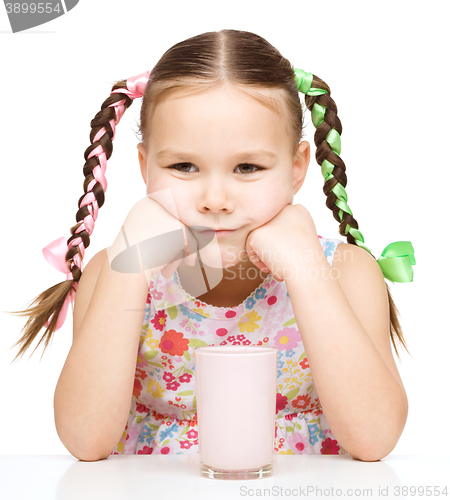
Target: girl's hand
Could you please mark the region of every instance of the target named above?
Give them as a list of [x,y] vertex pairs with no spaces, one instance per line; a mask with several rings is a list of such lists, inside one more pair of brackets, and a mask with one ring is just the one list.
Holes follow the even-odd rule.
[[134,205],[128,214],[125,221],[112,246],[107,248],[109,262],[112,269],[120,272],[137,273],[144,272],[149,283],[152,276],[161,271],[162,275],[168,279],[183,260],[192,267],[195,263],[197,248],[197,241],[187,226],[177,219],[175,205],[169,189],[160,191],[149,194]]
[[322,250],[320,244],[314,222],[309,212],[304,206],[299,204],[295,205],[288,204],[272,219],[263,225],[251,231],[246,239],[246,251],[252,263],[264,272],[270,272],[277,281],[284,281],[286,277],[286,271],[292,275],[306,250],[311,252]]

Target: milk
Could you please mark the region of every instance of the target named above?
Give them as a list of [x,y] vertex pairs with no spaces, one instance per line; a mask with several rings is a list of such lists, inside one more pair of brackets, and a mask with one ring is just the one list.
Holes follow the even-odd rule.
[[199,438],[199,452],[202,475],[209,477],[242,479],[249,478],[265,477],[271,474],[272,470],[276,408],[276,383],[277,347],[233,345],[229,346],[209,346],[195,348],[195,377]]

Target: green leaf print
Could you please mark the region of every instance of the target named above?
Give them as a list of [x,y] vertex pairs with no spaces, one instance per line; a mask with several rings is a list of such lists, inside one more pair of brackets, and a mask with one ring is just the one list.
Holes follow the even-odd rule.
[[286,394],[283,396],[287,397],[287,400],[291,400],[296,397],[300,389],[300,387],[298,387],[290,391]]
[[196,400],[196,396],[194,396],[193,401],[193,408],[196,409],[197,407]]
[[140,423],[143,419],[143,418],[142,416],[138,416],[137,418],[136,416],[136,423]]
[[185,371],[185,373],[190,373],[188,374],[194,375],[193,371],[189,369],[186,368]]
[[194,391],[192,390],[185,390],[187,391],[183,391],[175,394],[178,396],[186,396],[193,395]]
[[195,347],[206,346],[209,345],[205,342],[201,340],[197,339],[189,339],[189,347]]
[[300,362],[301,361],[306,357],[306,352],[302,352],[304,353],[302,354],[298,361]]
[[159,351],[157,350],[152,350],[144,353],[144,358],[148,361],[149,361],[158,355]]
[[187,430],[191,428],[190,427],[189,425],[185,427],[179,437],[181,437],[189,431]]
[[289,320],[284,324],[281,326],[286,327],[292,325],[296,323],[296,321],[295,317]]
[[178,313],[176,306],[172,306],[168,308],[167,307],[167,312],[170,318],[170,319],[174,320],[177,317]]
[[188,360],[186,361],[190,361],[191,359],[190,355],[188,351],[184,351],[184,357]]
[[307,390],[309,393],[312,389],[313,385],[311,384],[312,385],[308,386]]
[[294,433],[294,427],[288,426],[286,426],[286,431],[293,433]]
[[161,447],[163,447],[169,443],[170,441],[170,439],[168,439],[164,441],[161,445]]
[[148,362],[149,365],[154,366],[160,368],[164,368],[162,364],[154,362]]

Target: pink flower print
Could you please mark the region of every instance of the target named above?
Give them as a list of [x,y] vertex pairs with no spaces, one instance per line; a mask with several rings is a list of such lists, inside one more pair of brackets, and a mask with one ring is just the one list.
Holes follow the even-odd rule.
[[187,373],[185,373],[177,379],[179,380],[177,381],[184,383],[189,383],[192,377],[192,375]]
[[[139,353],[137,359],[136,367],[139,368],[143,368],[148,367],[148,364],[146,359]],[[146,374],[144,370],[141,371],[144,371],[144,377],[140,377],[144,379],[146,376]],[[136,374],[138,373],[136,369]]]
[[216,330],[216,336],[217,334],[220,338],[221,337],[225,336],[228,332],[228,330],[224,328],[220,328]]
[[291,413],[293,414],[288,414],[284,416],[285,420],[290,421],[292,421],[295,416],[296,418],[297,414],[298,413]]
[[182,302],[184,298],[184,293],[180,292],[178,288],[176,288],[171,279],[168,282],[161,286],[161,290],[162,290],[166,298],[169,302],[173,304],[177,304]]
[[340,449],[340,447],[337,441],[332,439],[329,437],[322,442],[321,454],[328,454],[339,455]]
[[287,440],[294,453],[299,454],[306,454],[310,455],[314,454],[314,452],[308,438],[296,431],[293,436],[287,436]]
[[180,441],[180,447],[183,449],[189,449],[192,445],[193,443],[189,441],[185,440],[184,441]]
[[176,381],[175,382],[171,382],[166,384],[166,388],[173,391],[177,390],[180,385],[180,383]]
[[169,454],[170,450],[171,449],[167,446],[166,446],[162,448],[161,449],[161,454]]
[[197,438],[198,434],[197,430],[191,429],[186,434],[189,439],[193,439]]
[[279,330],[274,338],[274,344],[279,350],[283,350],[287,351],[293,348],[296,348],[301,340],[299,332],[296,328],[285,327],[281,330]]
[[276,398],[276,412],[283,410],[286,407],[287,403],[287,397],[279,393],[277,393]]
[[172,374],[168,372],[164,372],[164,373],[163,377],[162,377],[164,381],[169,383],[176,379],[175,378]]
[[163,293],[159,291],[154,288],[153,288],[149,290],[152,297],[155,301],[159,301],[162,298],[163,294]]
[[245,340],[245,336],[243,335],[238,335],[237,338],[238,341],[242,341]]
[[137,426],[136,426],[131,425],[128,429],[128,433],[126,438],[126,442],[124,448],[124,454],[128,454],[134,450],[135,450],[136,444],[136,437],[137,439],[139,433],[138,430]]
[[235,336],[229,336],[227,339],[228,342],[235,342],[236,340]]
[[251,341],[247,339],[243,341],[242,344],[245,345],[250,345],[251,343]]
[[159,310],[151,321],[152,325],[153,324],[154,328],[160,331],[163,331],[166,324],[167,314],[163,311],[165,310]]
[[153,453],[153,448],[147,447],[149,446],[144,446],[142,450],[138,450],[137,454],[149,454],[149,455]]

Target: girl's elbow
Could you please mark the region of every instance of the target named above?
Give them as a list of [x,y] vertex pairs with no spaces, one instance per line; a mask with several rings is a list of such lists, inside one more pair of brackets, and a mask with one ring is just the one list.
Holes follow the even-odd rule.
[[395,448],[401,436],[401,431],[389,439],[386,433],[383,440],[383,436],[378,436],[369,442],[363,443],[358,443],[354,450],[347,450],[350,455],[355,459],[368,462],[378,461],[389,455]]
[[91,455],[93,456],[88,455],[86,456],[80,457],[76,457],[74,458],[78,458],[79,461],[87,461],[89,462],[94,461],[98,461],[100,460],[107,459],[109,455],[105,456],[101,455]]
[[380,452],[380,450],[362,449],[364,450],[356,451],[355,453],[349,452],[352,458],[358,460],[366,462],[373,462],[378,461],[390,454],[393,448],[386,452]]

